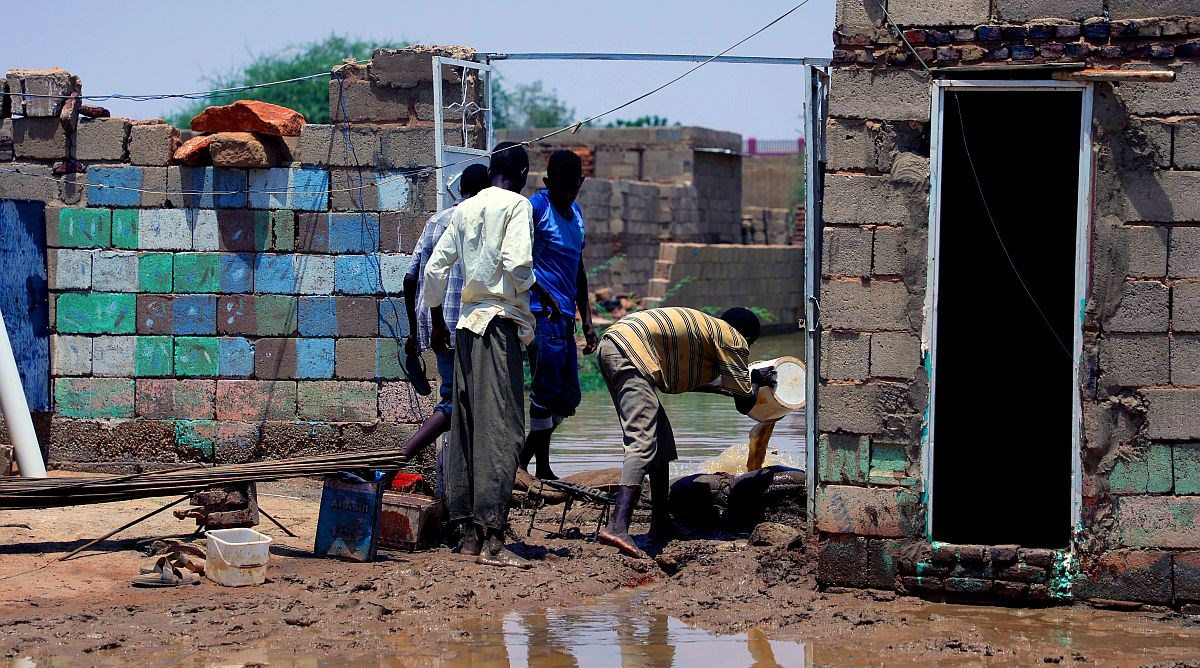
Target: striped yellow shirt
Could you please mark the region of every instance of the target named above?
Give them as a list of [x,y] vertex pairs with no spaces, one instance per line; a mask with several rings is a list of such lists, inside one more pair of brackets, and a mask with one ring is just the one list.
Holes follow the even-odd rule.
[[608,328],[603,336],[616,343],[638,370],[660,390],[669,394],[683,393],[711,382],[720,375],[722,386],[749,395],[752,389],[748,367],[749,347],[743,336],[726,322],[693,309],[678,307],[663,307],[637,312],[623,318]]

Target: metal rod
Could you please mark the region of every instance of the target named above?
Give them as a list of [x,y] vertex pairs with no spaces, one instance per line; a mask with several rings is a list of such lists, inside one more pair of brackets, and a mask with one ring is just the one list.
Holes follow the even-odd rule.
[[753,56],[721,56],[714,58],[710,55],[690,54],[652,54],[618,53],[558,52],[556,53],[483,53],[478,55],[483,57],[486,63],[496,60],[574,60],[685,62],[697,63],[710,60],[717,63],[787,65],[810,65],[820,67],[827,67],[832,63],[830,58],[759,57]]
[[4,321],[2,313],[0,313],[0,410],[8,427],[21,476],[25,478],[46,479],[47,474],[11,344]]
[[259,506],[258,511],[261,514],[283,531],[288,536],[294,538],[299,537],[291,531],[284,525]]
[[89,548],[129,528],[182,502],[191,498],[191,494],[187,494],[180,498],[138,518],[116,529],[77,548],[71,552],[58,559],[58,561],[64,561]]

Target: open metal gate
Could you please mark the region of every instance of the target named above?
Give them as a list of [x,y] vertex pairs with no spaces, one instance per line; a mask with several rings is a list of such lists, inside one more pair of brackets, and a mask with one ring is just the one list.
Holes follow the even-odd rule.
[[[470,164],[479,163],[487,165],[489,152],[494,143],[491,77],[493,69],[488,64],[437,56],[432,59],[433,76],[435,153],[437,164],[438,210],[444,209],[452,204],[457,192],[456,184],[462,173]],[[447,79],[443,75],[444,67],[457,71],[461,91],[453,101],[446,103],[443,88]],[[447,111],[459,118],[458,132],[447,133],[445,121]],[[479,114],[483,115],[484,130],[482,135],[471,127]],[[483,105],[477,100],[482,92]],[[476,77],[469,76],[472,71]]]

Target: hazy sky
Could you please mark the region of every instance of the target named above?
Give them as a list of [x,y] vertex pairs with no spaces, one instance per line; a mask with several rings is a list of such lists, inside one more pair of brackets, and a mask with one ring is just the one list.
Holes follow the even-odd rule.
[[[53,10],[40,1],[24,0],[5,6],[7,28],[0,43],[0,69],[61,67],[83,78],[85,94],[181,92],[206,89],[205,76],[236,69],[254,56],[337,33],[368,40],[467,45],[486,52],[560,52],[717,53],[782,13],[800,0],[605,0],[586,2],[527,0],[521,3],[303,0],[217,0],[178,2],[171,0],[125,0],[105,2],[72,2]],[[801,69],[790,66],[711,64],[666,90],[619,113],[622,118],[654,113],[677,121],[766,138],[789,138],[799,135],[802,100]],[[576,117],[586,117],[640,94],[692,66],[684,63],[510,62],[499,65],[504,77],[513,83],[541,79],[576,109]],[[804,7],[735,51],[733,55],[830,57],[835,0],[811,0]],[[104,102],[118,117],[151,118],[172,111],[179,101]]]

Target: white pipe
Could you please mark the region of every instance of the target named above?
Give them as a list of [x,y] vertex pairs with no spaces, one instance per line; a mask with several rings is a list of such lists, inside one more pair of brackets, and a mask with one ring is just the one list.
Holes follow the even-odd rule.
[[25,395],[20,379],[14,355],[4,322],[2,313],[0,313],[0,410],[3,414],[14,448],[21,476],[29,478],[46,478],[47,474]]

